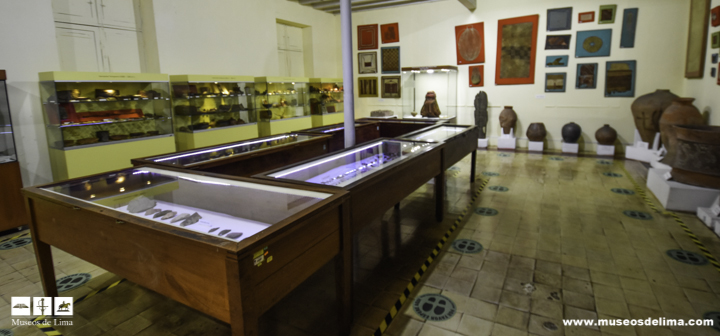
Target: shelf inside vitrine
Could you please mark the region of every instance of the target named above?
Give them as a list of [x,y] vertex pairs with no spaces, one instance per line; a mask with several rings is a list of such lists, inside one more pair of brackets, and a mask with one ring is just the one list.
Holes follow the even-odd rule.
[[228,114],[233,113],[246,112],[256,110],[254,109],[241,109],[243,110],[231,111],[222,111],[202,112],[192,113],[186,114],[182,114],[176,113],[176,116],[201,116],[205,115],[222,114]]
[[245,97],[254,95],[252,94],[231,94],[227,95],[219,94],[211,94],[207,95],[199,95],[185,96],[175,98],[177,99],[198,99],[217,98],[224,98]]
[[57,104],[74,103],[72,104],[81,103],[105,103],[112,102],[110,103],[125,102],[143,101],[164,100],[170,100],[170,98],[163,97],[145,98],[137,97],[132,98],[108,98],[86,99],[78,100],[56,101],[49,101],[45,104],[51,103],[52,104]]
[[75,127],[107,124],[124,123],[135,122],[150,121],[154,120],[161,121],[171,120],[173,118],[167,117],[160,117],[158,118],[140,118],[130,119],[110,120],[82,123],[67,123],[59,125],[60,128]]

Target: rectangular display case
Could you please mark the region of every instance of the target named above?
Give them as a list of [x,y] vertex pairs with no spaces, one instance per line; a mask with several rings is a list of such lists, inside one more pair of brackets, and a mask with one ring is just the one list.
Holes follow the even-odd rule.
[[314,185],[334,186],[350,191],[351,221],[352,231],[356,232],[423,185],[429,180],[435,178],[436,215],[438,220],[442,220],[444,208],[444,194],[439,192],[444,190],[444,171],[440,170],[441,150],[445,144],[437,143],[417,142],[386,139],[380,139],[369,143],[362,144],[337,152],[328,154],[299,163],[263,173],[254,176],[259,178],[292,182],[307,186]]
[[404,135],[442,122],[441,120],[437,120],[419,119],[415,118],[411,119],[394,119],[372,118],[362,118],[356,120],[360,121],[371,122],[376,122],[379,127],[380,137],[393,138],[400,137]]
[[[323,134],[333,136],[330,140],[330,152],[341,150],[345,148],[345,139],[344,124],[342,123],[302,130],[300,132]],[[355,144],[359,144],[374,140],[380,137],[380,127],[377,123],[373,122],[355,121]]]
[[5,70],[0,70],[0,187],[0,231],[8,230],[20,226],[28,224],[23,199],[19,190],[23,187],[19,163],[14,139],[13,126],[9,105],[6,80],[6,74]]
[[471,154],[471,160],[470,183],[475,181],[475,168],[477,153],[477,139],[479,135],[479,128],[475,126],[444,124],[431,126],[402,136],[398,139],[412,141],[420,141],[432,143],[444,143],[442,166],[443,171],[447,170],[469,154]]
[[248,76],[177,75],[171,75],[170,80],[174,118],[175,138],[178,150],[185,150],[258,137],[257,112],[254,98],[255,90],[254,77]]
[[336,287],[340,304],[341,329],[349,332],[351,271],[347,268],[351,255],[350,244],[343,240],[347,236],[347,194],[341,190],[321,187],[304,187],[271,181],[237,178],[219,175],[205,176],[177,169],[160,169],[149,167],[138,167],[24,189],[28,209],[32,214],[31,231],[43,288],[47,296],[58,296],[50,245],[231,325],[233,335],[257,335],[259,317],[321,267],[334,259],[336,270]]
[[172,167],[237,176],[250,176],[262,172],[298,162],[328,153],[330,146],[331,135],[308,133],[288,133],[230,143],[142,158],[132,160],[133,165],[142,165],[146,164],[167,167]]
[[266,136],[291,132],[312,127],[311,110],[309,100],[309,79],[300,77],[255,77],[255,105],[258,109],[259,120],[258,124],[260,136]]
[[344,122],[344,91],[343,80],[340,78],[311,78],[309,86],[309,100],[312,117],[312,127],[319,127]]
[[171,104],[169,91],[168,76],[163,74],[64,72],[44,72],[39,74],[42,105],[54,180],[61,180],[130,166],[130,159],[138,157],[163,153],[175,150]]
[[[448,122],[455,123],[457,119],[457,88],[458,68],[455,66],[430,66],[426,67],[408,67],[402,68],[402,86],[403,118],[417,118],[448,119]],[[426,108],[431,117],[422,115],[427,93],[434,92],[436,104],[430,104]],[[440,116],[434,116],[439,108]]]

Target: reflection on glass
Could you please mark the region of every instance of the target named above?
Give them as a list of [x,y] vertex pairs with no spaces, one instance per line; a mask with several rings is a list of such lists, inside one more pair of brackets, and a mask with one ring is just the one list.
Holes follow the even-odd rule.
[[0,81],[0,163],[4,163],[17,161],[16,151],[14,143],[13,132],[10,117],[10,113],[5,81]]
[[95,177],[85,180],[75,180],[56,184],[42,189],[64,195],[167,225],[181,227],[198,232],[217,236],[234,241],[245,239],[330,196],[330,194],[278,187],[246,182],[242,182],[149,168],[126,170]]
[[408,158],[430,150],[436,146],[435,144],[404,141],[387,140],[374,143],[294,167],[271,174],[268,176],[326,185],[344,187]]
[[[177,131],[192,133],[210,129],[227,127],[239,125],[253,124],[257,122],[257,115],[252,97],[255,92],[255,84],[244,82],[192,82],[175,81],[171,83],[173,98],[173,110],[176,118],[175,127]],[[175,78],[171,75],[171,81]]]
[[418,133],[414,135],[402,138],[405,139],[417,141],[438,142],[443,142],[443,141],[467,130],[467,128],[463,127],[441,126],[424,132]]

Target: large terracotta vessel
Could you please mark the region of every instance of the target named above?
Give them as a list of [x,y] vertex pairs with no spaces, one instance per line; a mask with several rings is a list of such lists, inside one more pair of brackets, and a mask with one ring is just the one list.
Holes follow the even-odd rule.
[[704,119],[697,108],[691,104],[695,98],[677,98],[663,113],[659,123],[662,142],[666,149],[667,153],[662,162],[672,167],[675,156],[676,138],[673,125],[703,125]]
[[617,138],[617,133],[615,129],[611,127],[607,124],[597,130],[595,134],[595,137],[599,144],[609,146],[614,145]]
[[683,125],[673,126],[677,142],[676,147],[676,151],[671,173],[674,180],[683,183],[703,187],[720,189],[720,126]]
[[581,135],[582,131],[581,127],[577,123],[571,122],[565,125],[564,125],[561,132],[564,143],[577,143]]
[[543,123],[531,123],[527,130],[526,134],[529,140],[532,141],[536,142],[540,142],[544,140],[547,134],[545,126]]
[[500,125],[502,128],[502,134],[510,134],[511,129],[515,129],[516,124],[517,120],[517,115],[514,110],[512,106],[506,106],[501,112],[499,116]]
[[652,143],[656,133],[660,131],[659,125],[659,121],[664,110],[671,105],[672,101],[679,97],[668,90],[656,90],[656,91],[639,97],[632,103],[631,108],[636,127],[643,141],[643,142]]

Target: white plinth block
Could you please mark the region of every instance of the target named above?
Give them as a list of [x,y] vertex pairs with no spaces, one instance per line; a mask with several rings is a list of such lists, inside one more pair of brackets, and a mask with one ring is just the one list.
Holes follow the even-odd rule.
[[544,142],[542,141],[529,141],[528,144],[528,150],[532,152],[543,152],[544,148]]
[[720,190],[699,187],[685,184],[670,180],[666,180],[663,176],[671,171],[652,168],[648,170],[647,187],[658,199],[667,210],[680,211],[696,212],[698,207],[711,207],[716,198],[720,195]]
[[505,138],[502,137],[498,138],[498,149],[510,149],[515,150],[516,148],[516,138]]
[[712,212],[710,208],[704,207],[698,207],[696,214],[701,221],[713,231],[719,225],[720,221],[720,217],[716,217]]
[[615,148],[615,146],[609,145],[602,145],[598,144],[597,147],[596,153],[600,156],[614,156]]
[[486,138],[484,139],[478,139],[478,148],[487,148],[488,146],[488,139]]
[[579,150],[579,144],[577,143],[564,143],[563,141],[562,146],[562,153],[577,154],[578,154]]

